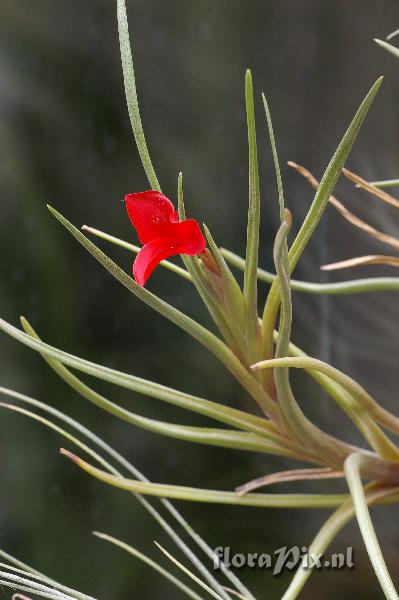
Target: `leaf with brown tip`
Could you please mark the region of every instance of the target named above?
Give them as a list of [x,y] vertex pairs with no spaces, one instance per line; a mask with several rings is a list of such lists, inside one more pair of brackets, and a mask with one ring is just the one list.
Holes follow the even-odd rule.
[[399,200],[391,195],[376,187],[372,185],[364,179],[351,171],[343,167],[342,171],[345,176],[351,181],[356,184],[356,186],[366,190],[367,191],[384,202],[399,209]]
[[399,257],[382,255],[370,255],[366,256],[363,256],[350,259],[321,266],[321,269],[326,271],[333,270],[348,268],[362,265],[377,264],[381,264],[390,266],[399,267]]

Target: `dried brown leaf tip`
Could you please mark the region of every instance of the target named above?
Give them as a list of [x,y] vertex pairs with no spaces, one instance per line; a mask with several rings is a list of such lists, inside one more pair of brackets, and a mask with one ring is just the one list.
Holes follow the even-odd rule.
[[[344,218],[353,225],[375,239],[399,251],[399,239],[395,237],[378,230],[368,223],[357,216],[352,212],[339,200],[334,196],[330,196],[329,201]],[[399,267],[399,257],[388,255],[367,255],[353,258],[325,265],[320,268],[324,270],[335,270],[373,264],[381,264],[395,267]],[[382,201],[399,209],[399,200],[369,183],[359,176],[347,169],[343,169],[343,174],[358,187],[367,191]],[[287,164],[293,168],[307,180],[314,189],[318,189],[320,184],[311,172],[304,167],[290,160]]]
[[321,267],[322,270],[335,270],[353,267],[358,266],[374,264],[379,264],[397,267],[399,267],[399,257],[384,255],[367,255],[333,263],[328,264]]
[[351,181],[357,185],[355,186],[365,190],[384,202],[394,207],[399,209],[399,200],[393,196],[371,184],[364,179],[360,177],[360,176],[345,168],[343,168],[342,171],[345,176]]

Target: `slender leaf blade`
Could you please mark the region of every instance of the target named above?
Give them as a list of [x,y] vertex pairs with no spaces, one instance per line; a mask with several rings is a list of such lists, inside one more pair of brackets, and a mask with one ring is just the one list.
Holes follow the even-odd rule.
[[397,58],[399,58],[399,48],[382,40],[377,39],[373,40],[381,47],[383,48],[393,55]]
[[246,322],[248,343],[250,359],[258,353],[259,329],[257,303],[257,275],[259,240],[260,212],[260,192],[257,147],[252,75],[247,69],[245,79],[245,92],[248,138],[248,147],[249,159],[248,163],[249,175],[249,197],[248,212],[247,235],[246,258],[244,276],[244,294],[246,309]]
[[117,0],[117,15],[121,56],[126,99],[133,132],[140,157],[149,182],[152,189],[161,191],[160,185],[157,178],[149,153],[144,133],[138,102],[135,77],[132,54],[130,43],[128,22],[126,8],[125,0]]
[[360,530],[373,567],[377,577],[385,595],[388,600],[398,600],[399,598],[389,573],[379,545],[369,512],[360,474],[360,470],[363,463],[366,459],[361,454],[353,454],[346,459],[344,466],[348,484],[353,501]]
[[339,176],[365,118],[378,91],[384,78],[380,77],[373,85],[361,104],[334,154],[323,176],[308,213],[289,251],[290,271],[292,272],[315,230],[324,212]]

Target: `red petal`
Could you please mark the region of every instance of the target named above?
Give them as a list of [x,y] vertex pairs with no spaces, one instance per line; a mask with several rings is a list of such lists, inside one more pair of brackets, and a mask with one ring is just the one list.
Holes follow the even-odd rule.
[[192,219],[188,219],[181,222],[173,223],[170,230],[175,244],[181,247],[177,253],[182,254],[194,255],[199,254],[205,250],[206,245],[206,241],[196,220]]
[[164,259],[176,254],[183,254],[194,255],[203,252],[206,246],[206,241],[196,220],[190,219],[179,222],[178,214],[170,200],[159,192],[151,190],[150,191],[126,195],[125,200],[127,211],[133,225],[136,229],[139,237],[144,246],[140,251],[135,260],[133,270],[134,276],[138,284],[143,286],[154,268]]
[[138,234],[140,241],[144,244],[160,238],[173,237],[171,230],[172,223],[178,221],[178,216],[171,201],[161,193],[156,191],[151,190],[149,191],[131,194],[127,194],[125,197],[126,208],[130,219]]
[[157,265],[163,260],[173,255],[180,254],[194,255],[203,252],[206,246],[206,242],[199,227],[198,223],[194,220],[187,220],[180,223],[175,224],[175,234],[173,238],[163,238],[152,241],[144,245],[137,255],[133,265],[133,272],[135,280],[139,285],[144,286],[148,278]]
[[136,257],[133,264],[133,274],[136,281],[140,286],[144,286],[148,278],[157,265],[163,260],[177,253],[175,248],[173,239],[162,238],[162,239],[154,240],[144,245],[139,252]]

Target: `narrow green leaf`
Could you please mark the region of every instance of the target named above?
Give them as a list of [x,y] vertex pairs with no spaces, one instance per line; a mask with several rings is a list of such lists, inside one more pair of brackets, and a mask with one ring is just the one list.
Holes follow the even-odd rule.
[[156,311],[176,324],[211,351],[240,382],[271,420],[278,411],[275,403],[256,381],[254,377],[222,340],[189,317],[139,285],[94,244],[66,219],[53,208],[48,207],[50,211],[55,217],[92,255],[97,260],[125,287],[137,297]]
[[[262,437],[252,433],[246,433],[222,429],[185,426],[172,423],[155,420],[136,414],[121,407],[99,394],[80,380],[58,361],[42,353],[43,357],[59,376],[69,385],[83,397],[100,408],[130,424],[152,432],[181,440],[229,448],[234,448],[245,450],[281,454],[295,457],[295,452],[286,448],[281,437],[281,444],[276,441],[266,440]],[[38,340],[41,339],[27,321],[23,318],[23,326],[30,336]]]
[[204,231],[210,249],[218,267],[220,272],[220,285],[222,297],[220,299],[221,308],[224,314],[228,315],[227,321],[231,331],[233,332],[237,346],[242,351],[242,344],[245,337],[245,306],[244,297],[240,287],[230,270],[225,261],[207,226],[204,223]]
[[233,311],[238,321],[243,321],[244,301],[243,295],[239,285],[229,268],[219,248],[214,240],[212,235],[207,226],[203,225],[206,238],[210,249],[214,257],[223,279],[228,289],[228,295],[234,308]]
[[220,595],[217,593],[203,582],[188,569],[179,561],[163,548],[160,544],[155,541],[154,543],[169,560],[182,571],[187,575],[196,583],[210,595],[217,600],[222,600]]
[[178,175],[178,188],[177,192],[178,202],[178,210],[179,220],[181,221],[186,219],[185,207],[184,202],[183,181],[183,173],[180,171]]
[[147,146],[142,124],[138,103],[135,78],[131,48],[130,44],[128,23],[125,0],[117,0],[117,15],[121,56],[126,99],[133,132],[140,157],[151,188],[155,190],[161,191],[160,185],[154,170]]
[[[290,342],[289,347],[290,357],[285,357],[261,361],[251,368],[302,368],[306,370],[349,416],[366,440],[378,455],[389,461],[397,461],[399,449],[384,433],[377,424],[378,423],[388,430],[398,434],[399,419],[383,408],[356,382],[341,372],[326,363],[309,357],[299,348]],[[370,470],[368,474],[372,478],[378,477],[378,473],[385,468],[386,464],[380,457],[375,457],[375,465],[371,467],[371,459],[369,459]],[[360,448],[346,445],[346,451],[343,447],[342,459],[347,454],[348,448],[352,448],[352,452],[360,451]],[[274,339],[278,341],[278,333],[274,331]]]
[[395,37],[399,34],[399,29],[397,29],[395,30],[388,35],[387,35],[385,39],[388,40],[389,40]]
[[[210,285],[205,276],[200,264],[200,260],[195,256],[181,255],[181,258],[198,292],[208,311],[230,349],[234,351],[238,355],[238,350],[239,346],[236,341],[231,331],[223,310],[221,310],[214,293]],[[183,175],[180,171],[178,178],[178,189],[177,193],[178,199],[178,209],[179,219],[183,221],[186,217],[184,203],[183,180]]]
[[398,187],[399,185],[399,179],[390,179],[392,180],[387,180],[379,181],[369,182],[371,186],[377,187],[381,189],[386,188],[394,187]]
[[357,453],[351,455],[346,459],[344,467],[349,487],[353,501],[360,530],[373,567],[377,577],[385,595],[388,600],[398,600],[399,597],[396,591],[383,557],[370,516],[360,474],[360,470],[366,459],[363,455]]
[[[285,217],[285,207],[284,194],[281,173],[277,150],[273,127],[270,111],[265,95],[263,93],[262,96],[265,112],[269,136],[272,152],[275,171],[277,187],[280,216],[280,224],[284,223]],[[275,383],[272,371],[266,371],[263,375],[262,380],[264,387],[272,393],[275,388]],[[284,254],[284,260],[286,263],[288,250],[287,247],[287,240],[285,240],[283,252]],[[264,328],[262,332],[262,337],[266,336],[266,339],[270,339],[270,334]]]
[[[355,512],[352,499],[346,502],[331,515],[324,524],[308,548],[308,554],[315,556],[323,555],[333,540],[349,521],[355,516]],[[302,562],[295,574],[288,588],[284,594],[281,600],[295,600],[308,579],[314,570],[315,563],[309,567],[308,565]],[[397,494],[398,488],[377,488],[374,483],[368,486],[366,493],[366,500],[368,504],[372,504],[379,500],[384,498],[388,499],[393,494]]]
[[[47,576],[41,572],[35,569],[8,553],[1,549],[0,550],[0,557],[12,564],[15,565],[23,570],[31,576],[36,576],[40,578],[49,585],[54,587],[61,584]],[[0,387],[0,392],[4,389]]]
[[[341,470],[342,459],[353,451],[350,446],[326,434],[312,423],[304,414],[297,403],[290,384],[288,368],[280,368],[275,371],[274,377],[279,404],[281,408],[285,427],[289,434],[291,439],[301,442],[308,451],[323,458],[323,463],[335,470]],[[276,347],[276,359],[281,359],[289,354],[289,349],[291,332],[292,310],[287,249],[286,242],[291,223],[291,217],[289,211],[285,211],[285,218],[278,231],[274,246],[274,260],[281,290],[281,301],[280,324]]]
[[245,93],[248,137],[249,165],[249,196],[248,215],[246,256],[244,276],[244,294],[246,310],[246,322],[249,356],[250,362],[258,354],[259,346],[259,328],[257,304],[257,275],[259,240],[260,212],[260,194],[257,149],[255,117],[252,78],[251,72],[247,69],[245,79]]
[[118,539],[109,535],[95,531],[92,534],[99,538],[109,542],[119,547],[146,564],[171,582],[181,591],[187,596],[195,600],[203,600],[200,596],[188,587],[182,582],[153,560],[133,547]]
[[[324,212],[339,176],[367,113],[382,82],[382,76],[374,84],[361,104],[327,167],[307,215],[289,251],[289,272],[292,273],[302,253],[306,247],[316,228]],[[263,349],[263,356],[269,359],[272,355],[272,337],[280,300],[279,285],[277,279],[272,285],[265,307],[262,319]]]
[[155,433],[182,440],[216,446],[269,453],[270,452],[295,457],[295,453],[284,447],[284,439],[281,445],[275,442],[264,439],[256,434],[212,428],[205,428],[179,425],[147,418],[129,411],[108,400],[87,386],[61,365],[57,365],[52,359],[48,359],[43,352],[45,360],[52,360],[52,368],[72,387],[88,400],[105,411],[129,423]]
[[[346,411],[364,434],[360,423],[354,417],[354,413],[360,415],[364,413],[364,407],[367,407],[374,420],[388,430],[394,433],[398,433],[399,429],[399,419],[387,411],[372,399],[372,403],[370,405],[367,400],[360,399],[360,407],[356,406],[355,401],[357,394],[360,390],[354,389],[350,392],[351,387],[343,387],[338,381],[343,381],[341,378],[343,374],[339,375],[330,371],[331,378],[320,370],[305,367],[305,364],[310,367],[310,363],[303,363],[303,367],[307,372],[326,392],[342,409]],[[307,359],[311,358],[305,352],[291,342],[289,350],[290,357]],[[277,341],[277,331],[274,336]],[[328,367],[334,369],[329,364]]]
[[[307,293],[331,295],[339,295],[359,293],[365,293],[385,291],[399,291],[399,278],[391,277],[377,277],[375,278],[366,278],[333,283],[319,283],[302,281],[291,279],[291,285],[292,291]],[[119,246],[133,253],[138,253],[141,248],[114,236],[92,227],[84,225],[81,229],[99,238]],[[244,272],[245,264],[245,259],[234,253],[224,248],[220,248],[220,253],[228,263]],[[188,281],[192,281],[192,277],[188,271],[169,261],[165,260],[160,262],[160,265],[170,270]],[[261,268],[257,268],[257,280],[272,283],[276,280],[276,275]],[[388,187],[388,182],[372,182],[371,185],[378,187]],[[397,181],[399,186],[399,180],[392,180],[392,184]]]
[[[340,295],[386,291],[399,291],[399,278],[391,277],[382,277],[378,278],[367,278],[347,281],[334,283],[319,283],[302,281],[291,279],[291,287],[292,291],[304,293],[323,295]],[[224,248],[219,249],[227,262],[244,272],[245,265],[245,261],[242,257]],[[257,274],[258,279],[267,283],[273,283],[278,277],[274,274],[258,267]]]
[[[26,577],[22,577],[19,575],[0,570],[0,584],[9,587],[29,592],[42,597],[61,600],[75,600],[78,596],[65,593],[59,589],[58,590],[53,587],[50,587]],[[92,596],[83,596],[89,600],[95,600]],[[76,591],[71,590],[71,594]]]
[[[298,458],[302,455],[301,448],[287,440],[271,432],[266,438],[266,431],[262,429],[262,436],[251,433],[246,433],[224,429],[193,427],[159,421],[147,418],[127,410],[117,405],[95,391],[75,376],[60,362],[43,352],[41,354],[49,365],[63,380],[83,397],[98,407],[128,423],[152,432],[181,440],[229,448],[268,453]],[[23,319],[23,325],[28,334],[35,339],[40,340],[37,334],[27,321]]]
[[61,453],[69,458],[85,471],[97,479],[114,487],[128,491],[134,491],[141,494],[191,501],[239,506],[248,506],[286,508],[336,508],[348,499],[348,495],[342,494],[250,494],[240,497],[234,492],[211,490],[165,484],[145,483],[140,481],[112,476],[90,464],[66,450],[61,449]]
[[[46,356],[87,374],[122,387],[172,404],[215,419],[224,423],[248,429],[258,433],[273,432],[273,427],[266,420],[253,415],[181,392],[168,387],[135,376],[111,369],[69,354],[41,341],[32,337],[32,333],[29,336],[0,318],[0,329],[28,347]],[[24,319],[24,326],[29,325]]]
[[364,99],[332,158],[325,172],[308,213],[289,251],[290,273],[293,270],[316,228],[323,214],[339,176],[369,109],[381,85],[383,79],[381,76],[374,84]]
[[[339,370],[320,360],[306,356],[299,356],[295,357],[283,357],[260,362],[256,367],[281,368],[287,367],[305,369],[311,374],[315,371],[325,375],[340,386],[347,395],[333,396],[339,404],[352,418],[353,414],[358,415],[365,412],[375,419],[379,423],[387,429],[394,433],[399,434],[399,418],[387,411],[376,402],[373,398],[363,387],[350,377]],[[398,451],[396,448],[395,454],[396,456]],[[390,458],[395,459],[392,455]]]
[[[33,572],[28,566],[28,570],[17,568],[8,564],[0,562],[0,567],[23,576],[31,581],[31,583],[37,583],[33,580],[38,580],[42,585],[44,582],[55,595],[58,591],[67,594],[69,598],[73,598],[76,600],[94,600],[93,597],[89,596],[71,588],[64,586],[37,572]],[[18,562],[14,557],[10,557],[13,561]],[[6,572],[1,575],[6,576]]]
[[380,46],[386,50],[397,58],[399,58],[399,48],[379,39],[375,39],[374,41]]
[[[101,439],[79,423],[56,409],[15,391],[0,387],[0,393],[26,403],[52,415],[66,423],[101,449],[129,473],[140,480],[148,482],[141,472]],[[150,503],[141,495],[132,492],[135,497],[158,523],[209,583],[217,587],[218,583],[210,572],[172,527]],[[122,477],[121,473],[102,457],[79,439],[58,426],[52,421],[46,419],[35,413],[10,404],[0,404],[0,405],[24,415],[51,429],[84,451],[112,474]],[[201,548],[208,558],[213,559],[213,551],[193,528],[187,522],[172,504],[167,499],[160,499],[160,502],[183,529],[188,536]],[[229,571],[225,565],[221,563],[221,570],[226,577],[237,589],[246,593],[251,600],[255,600],[251,594],[234,574]],[[20,566],[26,567],[25,563],[21,563],[12,557],[0,551],[0,555]],[[48,583],[54,585],[52,580],[47,579]],[[35,570],[34,574],[42,575]]]
[[284,210],[285,206],[282,179],[276,144],[273,127],[269,106],[266,97],[262,92],[262,97],[265,111],[268,128],[269,135],[273,158],[275,170],[279,203],[280,213],[280,222],[282,223],[284,220]]
[[46,598],[50,600],[73,600],[75,599],[71,596],[59,593],[49,588],[38,589],[37,586],[33,586],[28,584],[23,585],[23,584],[12,581],[5,579],[0,579],[0,586],[9,588],[20,591],[27,592],[34,595]]
[[[131,244],[121,239],[89,226],[84,225],[80,228],[84,231],[94,235],[99,238],[114,244],[127,250],[135,254],[137,254],[141,249],[141,247]],[[176,274],[185,279],[189,281],[192,281],[191,275],[184,269],[167,260],[162,260],[159,264],[164,267],[172,271]]]

